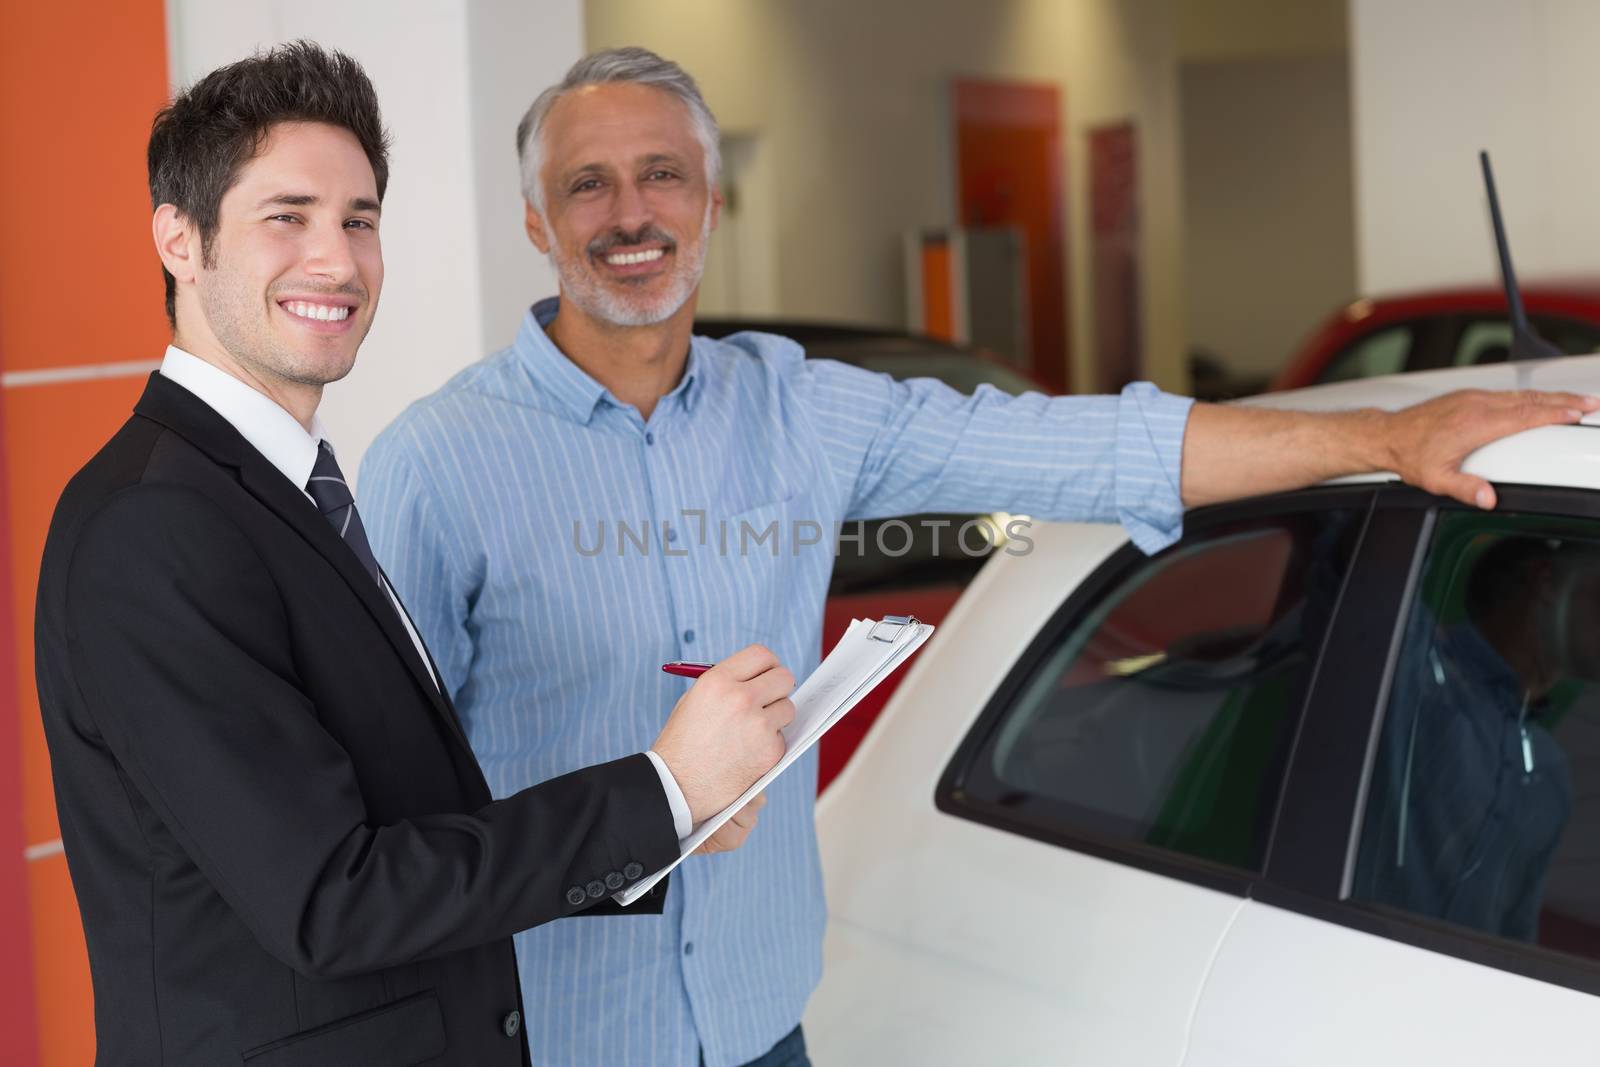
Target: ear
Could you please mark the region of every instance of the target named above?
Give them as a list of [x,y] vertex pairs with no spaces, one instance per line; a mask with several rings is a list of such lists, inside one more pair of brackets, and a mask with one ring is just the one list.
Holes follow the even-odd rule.
[[713,186],[711,190],[711,202],[710,225],[711,229],[715,230],[719,223],[721,210],[724,204],[724,196],[719,186]]
[[165,268],[181,284],[194,284],[201,261],[201,249],[198,234],[173,204],[164,203],[155,210],[152,220],[152,230],[156,248]]
[[548,254],[550,250],[550,241],[542,215],[531,201],[525,200],[525,229],[530,239],[541,254]]

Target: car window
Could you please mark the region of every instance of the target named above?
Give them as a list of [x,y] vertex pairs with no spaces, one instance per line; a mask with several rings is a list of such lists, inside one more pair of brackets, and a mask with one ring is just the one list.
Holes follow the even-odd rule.
[[1014,523],[1010,515],[927,514],[899,518],[845,521],[840,528],[828,595],[920,588],[943,585],[965,587],[997,547],[1005,542]]
[[969,394],[975,392],[979,385],[989,384],[1013,396],[1041,388],[1019,373],[997,364],[965,354],[933,352],[909,354],[879,354],[863,351],[850,361],[868,370],[888,373],[898,378],[929,377],[940,380],[961,392]]
[[[919,514],[899,518],[844,522],[828,595],[948,586],[960,589],[970,582],[997,545],[1004,542],[1010,517],[962,514]],[[980,384],[989,384],[1015,396],[1038,388],[1020,374],[967,353],[942,350],[922,341],[902,340],[892,346],[887,342],[856,342],[819,346],[813,354],[839,359],[899,378],[932,376],[965,393],[973,393]]]
[[1600,352],[1600,327],[1583,321],[1553,316],[1535,316],[1532,322],[1539,333],[1566,354],[1579,355]]
[[1446,512],[1438,523],[1409,612],[1369,780],[1351,898],[1510,940],[1600,959],[1600,901],[1593,878],[1600,855],[1600,522],[1562,518]]
[[[1511,342],[1511,327],[1508,319],[1502,318],[1473,319],[1464,324],[1451,355],[1449,366],[1472,366],[1503,362],[1509,358]],[[1600,350],[1600,329],[1581,321],[1553,316],[1534,316],[1531,322],[1539,334],[1566,354],[1589,354]]]
[[1504,362],[1509,358],[1511,339],[1510,320],[1502,319],[1472,321],[1466,324],[1459,335],[1449,366],[1468,366]]
[[1317,380],[1320,384],[1400,373],[1404,369],[1413,344],[1414,330],[1410,325],[1396,325],[1379,330],[1354,342],[1332,359]]
[[1148,845],[1252,871],[1261,864],[1284,773],[1286,754],[1328,622],[1361,526],[1361,511],[1319,509],[1204,528],[1154,558],[1125,554],[1106,566],[1121,567],[1104,593],[1049,628],[1030,659],[974,765],[965,790],[1069,838],[1078,832]]

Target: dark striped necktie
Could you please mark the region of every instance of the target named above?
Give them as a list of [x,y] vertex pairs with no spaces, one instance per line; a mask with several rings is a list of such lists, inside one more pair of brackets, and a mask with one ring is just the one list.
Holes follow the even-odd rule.
[[350,489],[327,443],[319,441],[317,458],[306,489],[321,512],[338,532],[376,582],[382,587],[380,570],[367,538]]

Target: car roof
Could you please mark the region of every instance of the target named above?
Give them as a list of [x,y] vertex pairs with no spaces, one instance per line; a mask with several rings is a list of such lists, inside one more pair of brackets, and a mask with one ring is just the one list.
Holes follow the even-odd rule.
[[[1449,310],[1487,308],[1504,309],[1507,303],[1504,289],[1498,283],[1395,291],[1354,300],[1346,308],[1358,318],[1375,310],[1399,309],[1409,314]],[[1600,278],[1575,277],[1525,282],[1520,289],[1525,304],[1551,304],[1600,305]]]
[[[1244,406],[1307,411],[1339,411],[1366,407],[1394,411],[1462,388],[1505,391],[1524,389],[1563,391],[1600,395],[1600,355],[1511,363],[1502,363],[1368,378],[1261,395],[1235,402]],[[1462,469],[1495,482],[1600,489],[1600,413],[1586,417],[1583,425],[1545,427],[1516,434],[1481,448],[1466,458]],[[1392,480],[1393,475],[1375,474],[1335,481]]]

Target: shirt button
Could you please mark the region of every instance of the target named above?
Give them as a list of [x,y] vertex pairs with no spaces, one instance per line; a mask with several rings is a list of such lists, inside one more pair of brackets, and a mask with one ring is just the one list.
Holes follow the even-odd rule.
[[684,956],[692,956],[694,951],[694,946],[693,942],[687,942],[684,946]]
[[667,540],[674,543],[677,539],[677,530],[669,527],[667,535]]
[[683,632],[683,641],[687,644],[693,643],[695,639],[695,631],[691,629],[688,629]]
[[645,438],[647,445],[653,445],[654,441],[654,437],[652,432],[646,432]]
[[515,1038],[520,1031],[522,1019],[520,1011],[514,1010],[504,1016],[502,1022],[502,1031],[507,1038]]

